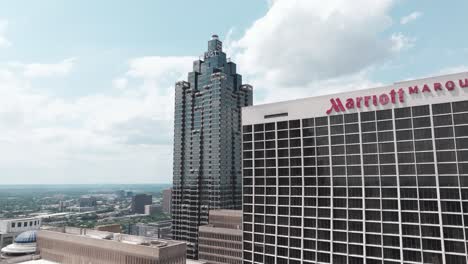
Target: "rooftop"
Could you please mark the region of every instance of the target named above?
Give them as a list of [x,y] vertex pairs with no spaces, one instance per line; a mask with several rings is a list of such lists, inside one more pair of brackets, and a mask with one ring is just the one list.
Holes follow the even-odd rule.
[[152,248],[162,248],[174,245],[183,244],[186,242],[179,241],[156,239],[148,237],[137,236],[115,233],[105,231],[101,231],[90,229],[85,229],[69,227],[64,228],[56,228],[47,230],[43,230],[40,232],[47,232],[59,234],[67,234],[73,236],[87,237],[87,238],[103,240],[116,242],[124,244],[127,244]]
[[204,232],[221,234],[228,235],[242,236],[242,231],[241,229],[237,229],[220,227],[216,227],[213,225],[209,225],[211,224],[207,225],[199,226],[199,232]]
[[50,261],[46,260],[40,259],[38,260],[34,260],[23,262],[20,263],[22,264],[58,264],[55,262]]
[[0,222],[5,221],[9,222],[22,221],[37,220],[41,218],[39,217],[26,217],[24,218],[0,218]]
[[33,230],[31,231],[27,231],[20,234],[16,237],[14,242],[20,244],[31,243],[35,243],[36,241],[37,230]]
[[216,209],[214,210],[210,210],[210,215],[218,215],[229,216],[242,217],[242,210],[238,210],[220,209]]

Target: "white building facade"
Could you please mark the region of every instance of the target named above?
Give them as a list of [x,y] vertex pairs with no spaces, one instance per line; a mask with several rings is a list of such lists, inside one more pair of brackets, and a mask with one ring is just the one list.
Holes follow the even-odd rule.
[[403,82],[383,87],[243,108],[243,263],[360,263],[374,264],[401,263],[426,263],[467,264],[468,222],[468,72]]

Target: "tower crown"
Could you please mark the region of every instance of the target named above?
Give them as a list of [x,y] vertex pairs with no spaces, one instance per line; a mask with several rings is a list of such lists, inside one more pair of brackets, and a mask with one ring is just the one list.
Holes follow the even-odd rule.
[[217,34],[213,34],[211,40],[208,41],[208,52],[222,52],[222,42],[219,40],[219,36]]

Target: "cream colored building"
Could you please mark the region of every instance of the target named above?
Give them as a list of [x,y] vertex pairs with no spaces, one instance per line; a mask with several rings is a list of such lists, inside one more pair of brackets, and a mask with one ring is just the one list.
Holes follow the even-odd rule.
[[241,227],[242,221],[242,210],[228,210],[222,209],[220,210],[211,210],[209,213],[209,225],[199,226],[199,259],[206,262],[208,264],[242,264],[242,231]]
[[149,238],[106,232],[88,229],[70,228],[67,227],[50,230],[40,230],[37,235],[37,247],[42,259],[65,264],[79,264],[83,263],[90,264],[186,264],[186,243],[178,241],[158,240]]

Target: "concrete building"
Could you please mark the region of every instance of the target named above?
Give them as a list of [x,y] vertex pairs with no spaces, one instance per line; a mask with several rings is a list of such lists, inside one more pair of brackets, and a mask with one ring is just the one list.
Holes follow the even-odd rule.
[[163,190],[162,206],[163,212],[171,214],[172,196],[172,188],[170,188],[168,189]]
[[15,238],[20,234],[27,231],[36,230],[40,228],[42,221],[40,218],[23,218],[21,219],[10,219],[0,220],[0,249],[8,245],[13,243]]
[[88,208],[93,208],[97,206],[97,201],[96,197],[90,196],[85,196],[80,198],[79,199],[79,207]]
[[30,255],[35,255],[36,251],[36,236],[37,230],[26,231],[21,233],[15,238],[14,243],[0,249],[1,254],[0,259],[0,263],[2,263],[2,259],[14,259],[18,257]]
[[467,264],[468,222],[468,72],[462,73],[402,82],[377,88],[249,107],[243,109],[243,256],[245,264],[254,263],[355,263],[378,264],[420,263]]
[[145,210],[144,213],[147,215],[152,215],[157,214],[162,212],[162,206],[159,204],[149,204],[151,205],[146,205],[144,206]]
[[147,205],[151,205],[152,203],[152,195],[142,194],[137,194],[132,197],[131,209],[132,213],[139,214],[144,214],[145,212],[145,206]]
[[130,226],[130,234],[132,235],[148,237],[164,239],[171,239],[172,237],[171,231],[172,225],[172,221],[170,220],[165,220],[167,221],[162,221],[151,223],[141,223],[135,224]]
[[208,264],[242,264],[242,232],[241,228],[242,224],[242,210],[211,210],[209,214],[209,225],[199,226],[199,260],[204,261]]
[[125,190],[117,190],[115,193],[115,195],[117,199],[121,199],[125,198],[126,194]]
[[65,264],[83,263],[92,264],[185,264],[186,260],[186,247],[185,243],[177,241],[159,240],[148,238],[84,229],[66,227],[53,230],[39,230],[37,236],[37,246],[42,259]]
[[174,148],[173,188],[172,203],[173,233],[174,239],[188,241],[188,257],[196,260],[198,253],[198,226],[208,224],[208,214],[210,209],[241,209],[241,107],[252,105],[252,86],[242,83],[242,77],[236,72],[236,64],[226,58],[226,54],[222,49],[222,43],[215,34],[208,43],[208,50],[202,58],[193,62],[193,71],[188,74],[188,81],[177,82],[175,89]]

